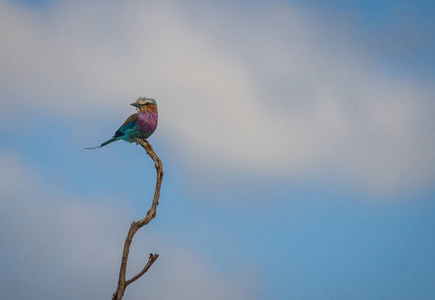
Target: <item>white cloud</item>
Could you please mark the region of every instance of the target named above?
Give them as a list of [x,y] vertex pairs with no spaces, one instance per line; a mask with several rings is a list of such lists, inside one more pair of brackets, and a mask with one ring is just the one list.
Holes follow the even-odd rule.
[[184,5],[172,2],[146,3],[65,3],[55,6],[50,14],[32,12],[3,1],[0,16],[4,25],[0,31],[2,43],[0,62],[2,87],[7,97],[3,104],[7,108],[13,99],[21,104],[35,99],[39,106],[57,113],[78,114],[91,110],[105,113],[114,111],[129,112],[127,103],[139,95],[153,96],[159,101],[161,119],[160,129],[180,152],[180,157],[194,174],[205,174],[217,169],[223,172],[248,172],[257,176],[290,176],[309,177],[319,173],[375,190],[392,191],[411,185],[432,183],[435,169],[433,119],[429,112],[434,108],[430,100],[433,88],[385,73],[372,65],[343,38],[326,39],[332,35],[327,23],[291,6],[272,4],[260,12],[235,10],[229,8],[190,2]]
[[[11,299],[97,299],[110,298],[116,287],[120,257],[126,232],[130,222],[127,211],[109,200],[81,199],[72,196],[52,193],[53,187],[43,184],[37,173],[27,167],[17,158],[10,155],[0,154],[0,176],[1,180],[0,199],[0,237],[3,241],[0,246],[0,259],[2,266],[0,273],[0,289]],[[128,274],[135,274],[144,266],[150,251],[156,251],[161,255],[159,259],[145,275],[126,289],[126,299],[143,299],[144,295],[150,298],[163,299],[254,299],[256,290],[248,278],[225,277],[209,265],[206,258],[201,253],[177,244],[161,235],[146,230],[145,242],[142,235],[136,235],[131,250]]]

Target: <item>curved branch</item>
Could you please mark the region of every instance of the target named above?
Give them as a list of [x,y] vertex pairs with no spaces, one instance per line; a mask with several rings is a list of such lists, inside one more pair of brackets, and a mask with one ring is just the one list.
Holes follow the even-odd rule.
[[154,151],[153,148],[146,139],[136,139],[136,142],[142,146],[154,162],[157,174],[157,178],[154,196],[151,208],[147,213],[146,217],[143,219],[132,223],[129,230],[125,241],[119,276],[117,289],[113,296],[112,300],[121,300],[124,294],[126,287],[131,283],[135,281],[145,274],[151,266],[157,259],[159,255],[157,254],[150,254],[149,260],[148,262],[141,272],[129,280],[125,280],[129,251],[132,240],[136,232],[142,227],[148,224],[156,215],[157,207],[159,203],[160,191],[164,172],[163,171],[163,166],[161,161]]
[[142,271],[137,274],[137,275],[130,279],[126,281],[125,286],[127,286],[138,279],[145,273],[146,273],[153,263],[156,261],[159,256],[158,254],[150,254],[148,263],[146,265],[142,270]]

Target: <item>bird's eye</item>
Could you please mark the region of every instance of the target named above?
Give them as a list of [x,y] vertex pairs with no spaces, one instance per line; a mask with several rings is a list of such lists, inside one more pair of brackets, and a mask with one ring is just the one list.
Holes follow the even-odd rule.
[[144,104],[144,105],[148,106],[150,103],[148,102]]

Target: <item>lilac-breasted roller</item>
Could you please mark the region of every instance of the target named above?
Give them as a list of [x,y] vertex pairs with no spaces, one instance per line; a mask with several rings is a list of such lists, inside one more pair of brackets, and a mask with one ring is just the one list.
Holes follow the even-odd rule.
[[130,143],[135,142],[136,138],[142,139],[146,139],[152,135],[155,130],[157,126],[158,120],[158,113],[155,99],[142,97],[137,99],[138,100],[130,105],[137,107],[137,113],[133,114],[129,117],[126,120],[115,133],[113,137],[109,140],[96,147],[86,148],[84,149],[95,149],[100,148],[118,140],[122,140],[126,141]]

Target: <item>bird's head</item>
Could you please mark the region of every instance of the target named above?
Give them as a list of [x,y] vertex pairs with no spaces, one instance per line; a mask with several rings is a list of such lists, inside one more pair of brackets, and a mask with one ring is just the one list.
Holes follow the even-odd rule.
[[136,107],[139,114],[140,113],[148,113],[157,112],[157,107],[156,102],[155,100],[151,98],[142,97],[135,100],[137,101],[131,104],[131,105]]

